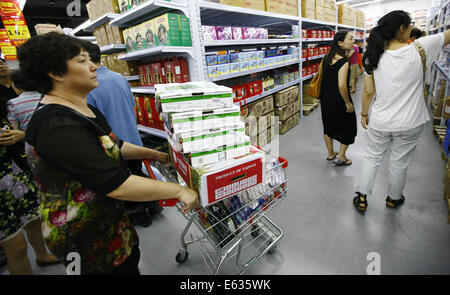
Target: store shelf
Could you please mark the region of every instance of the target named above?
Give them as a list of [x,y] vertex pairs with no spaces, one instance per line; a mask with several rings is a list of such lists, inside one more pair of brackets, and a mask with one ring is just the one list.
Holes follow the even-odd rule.
[[86,41],[92,42],[96,42],[96,37],[92,36],[73,36],[76,38]]
[[320,59],[326,56],[326,54],[322,54],[324,55],[320,55],[311,57],[307,57],[308,62],[309,61],[313,60]]
[[109,54],[117,52],[124,51],[126,48],[125,44],[111,44],[106,46],[100,47],[100,50],[102,54]]
[[[155,94],[155,88],[153,87],[144,86],[140,86],[138,87],[131,87],[131,91],[134,93],[147,94]],[[137,75],[138,79],[140,78]]]
[[434,66],[443,74],[444,78],[448,81],[450,81],[450,79],[448,75],[449,74],[447,69],[447,71],[443,68],[436,62],[434,62]]
[[306,38],[301,41],[303,42],[316,42],[329,41],[333,41],[333,38]]
[[336,27],[337,24],[336,23],[326,22],[318,20],[311,19],[305,18],[301,18],[302,25],[304,23],[313,24],[317,24],[321,25],[330,26]]
[[112,13],[107,13],[105,14],[94,21],[91,22],[82,30],[88,32],[92,32],[97,28],[105,24],[111,20],[116,18],[116,17],[120,16],[120,14]]
[[144,125],[139,125],[137,126],[139,131],[149,134],[154,135],[158,137],[166,139],[169,137],[168,135],[165,131],[149,127],[143,126]]
[[92,23],[90,22],[92,21],[88,20],[84,22],[77,27],[73,29],[70,33],[73,37],[74,36],[78,33],[82,31],[84,31],[84,29]]
[[303,77],[302,76],[302,81],[305,81],[312,78],[318,74],[316,73],[310,75]]
[[137,75],[133,76],[123,76],[129,81],[134,81],[139,80],[139,76]]
[[353,26],[346,25],[342,24],[338,24],[336,25],[340,28],[344,28],[351,29],[352,30],[356,28]]
[[283,67],[295,64],[299,64],[299,60],[294,60],[287,62],[263,67],[250,70],[237,72],[225,75],[223,75],[215,77],[209,77],[209,80],[213,82],[218,81],[229,79],[233,78],[247,75],[259,72],[270,70],[277,68]]
[[147,1],[124,13],[120,15],[110,22],[110,25],[122,27],[130,27],[157,16],[175,10],[180,10],[187,16],[189,16],[187,9],[187,0],[173,0],[169,1],[161,0],[147,0]]
[[234,25],[260,27],[268,25],[272,27],[291,27],[292,24],[297,25],[300,19],[300,17],[257,10],[227,5],[201,0],[199,2],[202,24],[207,25]]
[[204,41],[204,46],[207,47],[226,46],[247,45],[269,44],[279,44],[296,43],[300,43],[300,39],[254,39],[250,40],[220,40]]
[[263,93],[246,99],[236,103],[234,104],[241,106],[251,103],[260,99],[264,97],[268,96],[272,94],[300,83],[302,80],[300,79],[298,79],[294,81],[287,84],[282,85],[278,85],[274,87],[274,88],[264,92]]
[[142,59],[144,58],[167,53],[174,54],[180,53],[189,54],[192,56],[192,47],[174,46],[155,46],[157,47],[153,47],[145,49],[135,51],[119,56],[119,60],[135,60]]

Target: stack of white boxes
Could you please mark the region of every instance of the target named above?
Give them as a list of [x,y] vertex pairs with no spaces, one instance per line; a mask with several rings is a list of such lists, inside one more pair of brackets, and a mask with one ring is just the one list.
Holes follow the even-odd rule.
[[250,139],[245,133],[245,124],[240,119],[240,108],[233,104],[232,89],[209,82],[192,82],[155,85],[156,97],[165,123],[165,127],[170,136],[169,140],[172,146],[177,152],[182,153],[189,164],[194,168],[241,156],[250,153]]

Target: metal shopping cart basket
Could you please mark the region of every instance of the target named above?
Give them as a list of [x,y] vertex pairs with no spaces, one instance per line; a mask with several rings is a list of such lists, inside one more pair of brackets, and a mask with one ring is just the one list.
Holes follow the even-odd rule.
[[[287,192],[287,180],[285,170],[289,164],[285,159],[266,154],[265,182],[237,194],[206,206],[199,206],[194,210],[184,215],[188,222],[181,235],[181,248],[176,256],[176,262],[183,263],[188,259],[188,245],[197,245],[203,259],[212,274],[218,274],[226,263],[230,273],[243,274],[267,253],[272,254],[276,249],[278,243],[283,236],[283,230],[268,217],[270,211],[280,202],[285,199]],[[183,184],[183,180],[179,176],[174,166],[170,165],[164,165],[155,162],[155,166],[168,181]],[[161,201],[161,206],[176,206],[181,213],[182,204],[175,200]],[[150,176],[155,179],[148,161],[144,161]],[[224,263],[233,259],[236,262]]]

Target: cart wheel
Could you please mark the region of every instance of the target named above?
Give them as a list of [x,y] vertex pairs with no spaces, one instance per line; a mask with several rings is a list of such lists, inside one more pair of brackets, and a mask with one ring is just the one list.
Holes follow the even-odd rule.
[[277,244],[276,244],[266,253],[271,254],[272,254],[276,251],[277,245]]
[[259,235],[260,228],[256,225],[252,225],[251,232],[252,237],[255,238]]
[[183,263],[187,260],[188,256],[188,252],[186,250],[180,249],[181,250],[177,253],[176,257],[176,261],[181,264],[182,263]]

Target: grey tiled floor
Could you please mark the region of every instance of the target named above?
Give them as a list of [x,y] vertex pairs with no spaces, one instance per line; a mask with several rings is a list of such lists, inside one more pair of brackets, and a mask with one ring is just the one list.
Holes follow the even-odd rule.
[[[289,160],[288,177],[289,197],[270,213],[271,218],[286,231],[274,254],[263,257],[247,274],[365,274],[369,263],[366,259],[368,252],[377,252],[381,256],[381,274],[450,274],[450,226],[447,222],[448,207],[442,197],[443,186],[442,180],[445,164],[440,157],[441,150],[432,129],[431,121],[428,123],[409,169],[405,191],[406,203],[397,210],[386,209],[385,205],[388,177],[386,162],[379,170],[373,194],[369,199],[369,208],[363,216],[351,206],[365,151],[366,134],[359,125],[356,143],[349,148],[348,156],[353,162],[352,166],[336,168],[325,160],[326,150],[323,140],[320,109],[316,109],[308,116],[303,118],[299,125],[280,137],[280,154]],[[189,259],[182,265],[175,263],[175,256],[180,246],[180,235],[187,221],[173,208],[167,208],[154,221],[150,228],[139,228],[141,256],[140,269],[142,274],[208,274],[208,270],[194,244],[189,249]],[[62,265],[39,269],[32,261],[34,271],[38,274],[65,274]],[[353,95],[357,114],[360,114],[361,81],[357,93]],[[29,259],[34,262],[34,252],[29,248]],[[8,274],[7,267],[2,267],[0,274]]]

